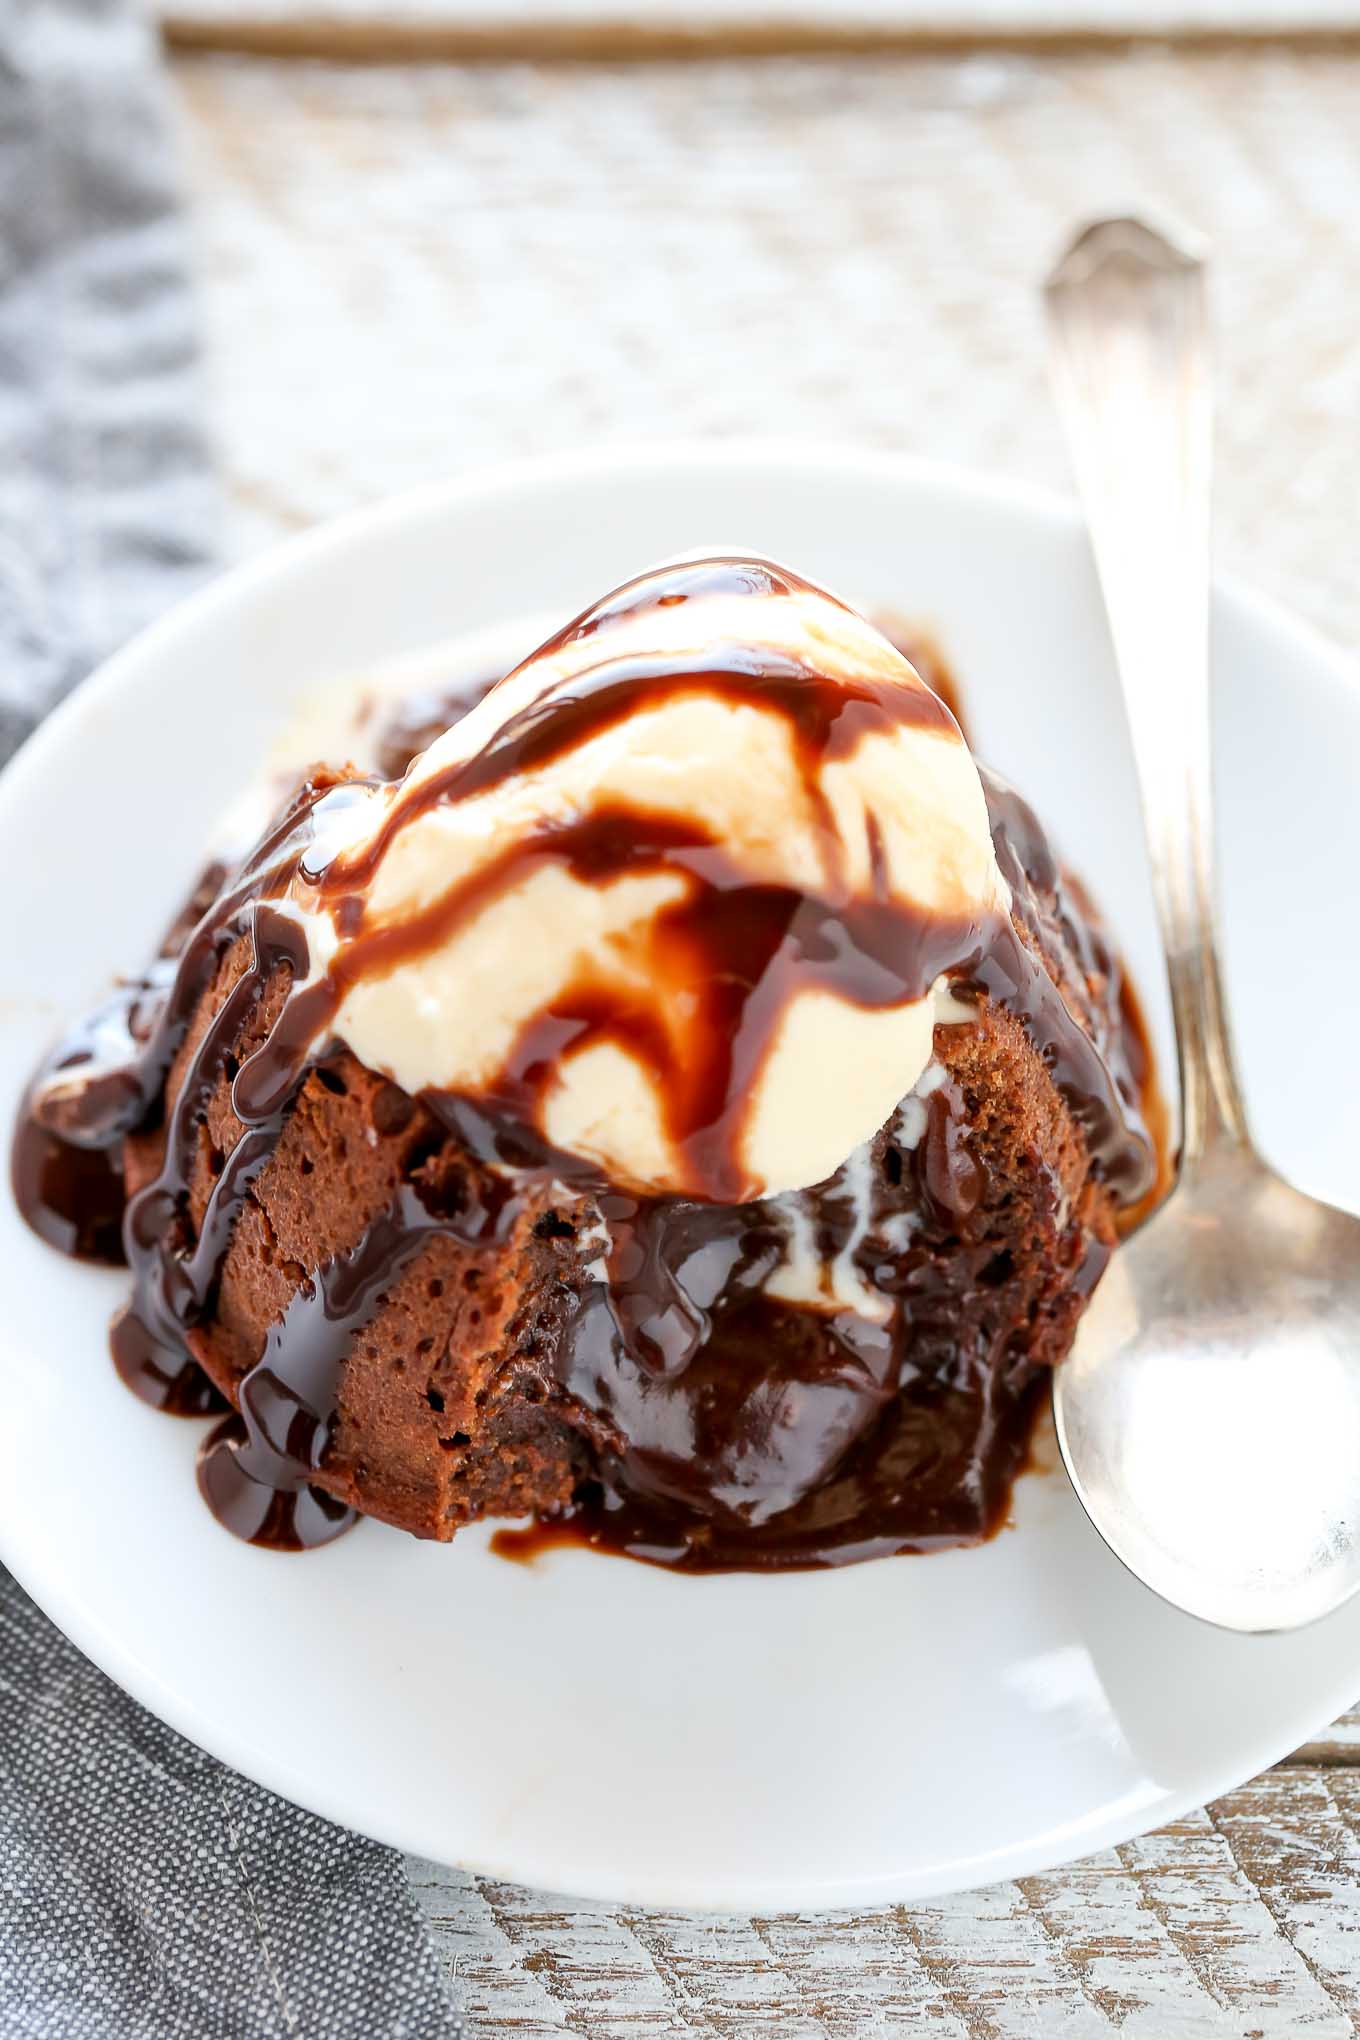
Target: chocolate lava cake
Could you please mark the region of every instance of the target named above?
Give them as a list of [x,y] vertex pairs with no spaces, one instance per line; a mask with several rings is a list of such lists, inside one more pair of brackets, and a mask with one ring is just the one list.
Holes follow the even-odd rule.
[[[734,1201],[621,1185],[557,1148],[504,1098],[408,1089],[300,1013],[313,972],[287,925],[269,920],[260,875],[320,801],[373,782],[352,771],[313,775],[256,853],[190,931],[181,921],[164,964],[103,1023],[52,1059],[16,1148],[15,1184],[31,1217],[71,1201],[74,1159],[106,1167],[102,1195],[130,1199],[124,1236],[137,1290],[113,1337],[121,1372],[149,1400],[193,1414],[231,1405],[200,1454],[200,1484],[223,1521],[259,1543],[325,1542],[360,1512],[436,1540],[481,1517],[527,1518],[656,1561],[699,1569],[819,1564],[978,1541],[1002,1520],[1048,1371],[1067,1354],[1082,1307],[1155,1173],[1147,1057],[1127,983],[1081,888],[1061,871],[1031,810],[999,779],[980,774],[992,844],[1009,901],[1004,923],[947,970],[950,1019],[935,1026],[927,1066],[877,1131],[816,1185]],[[389,722],[378,749],[383,775],[395,781],[450,718],[430,704]],[[822,1272],[819,1303],[787,1275],[796,1261]],[[106,1042],[122,1023],[129,1037],[121,1059]]]

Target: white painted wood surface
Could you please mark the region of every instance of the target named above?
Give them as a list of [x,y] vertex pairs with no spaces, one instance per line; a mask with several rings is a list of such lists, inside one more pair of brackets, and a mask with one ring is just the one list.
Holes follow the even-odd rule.
[[575,1907],[464,1874],[413,1865],[414,1884],[458,1978],[470,2030],[530,2036],[708,2035],[823,2040],[923,2030],[961,2040],[1016,2040],[1050,2032],[1085,2040],[1121,2033],[1128,2040],[1181,2040],[1181,2036],[1306,2034],[1331,2040],[1354,2034],[1360,2009],[1360,1959],[1357,1955],[1360,1779],[1350,1768],[1288,1767],[1276,1770],[1181,1823],[1065,1870],[928,1904],[848,1914],[742,1919]]
[[[209,357],[209,403],[232,500],[231,548],[246,551],[321,515],[477,461],[641,433],[791,429],[919,450],[1061,482],[1062,456],[1045,390],[1033,286],[1077,214],[1137,202],[1172,208],[1216,237],[1223,354],[1220,553],[1349,643],[1360,637],[1354,527],[1360,441],[1360,51],[1246,47],[1217,51],[796,59],[645,66],[358,66],[181,55],[174,68],[194,201]],[[801,1918],[696,1918],[571,1904],[416,1862],[411,1875],[460,1984],[469,2034],[823,2039],[920,2031],[960,2039],[1340,2035],[1360,2032],[1360,1715],[1347,1718],[1285,1765],[1163,1832],[1059,1873],[923,1906]]]

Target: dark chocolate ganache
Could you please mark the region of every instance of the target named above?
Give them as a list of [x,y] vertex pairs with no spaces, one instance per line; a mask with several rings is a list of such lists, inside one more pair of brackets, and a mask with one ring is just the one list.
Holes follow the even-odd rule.
[[[325,1486],[339,1393],[354,1345],[382,1310],[401,1272],[435,1234],[496,1256],[532,1199],[565,1299],[550,1360],[561,1421],[582,1441],[586,1470],[568,1517],[535,1532],[500,1532],[501,1549],[569,1536],[685,1568],[834,1563],[978,1540],[1001,1521],[1028,1443],[1049,1357],[1059,1357],[1113,1240],[1110,1212],[1134,1210],[1155,1185],[1148,1051],[1129,986],[1081,889],[1059,867],[1029,807],[993,775],[981,775],[1011,913],[982,925],[926,914],[891,898],[875,874],[866,893],[810,902],[805,892],[754,882],[699,828],[626,804],[547,824],[395,926],[365,927],[365,886],[401,828],[432,803],[452,803],[543,765],[679,688],[755,704],[781,717],[815,809],[825,762],[903,717],[953,731],[949,710],[932,694],[827,680],[804,662],[719,646],[697,672],[692,658],[603,658],[551,704],[530,704],[450,770],[402,788],[358,853],[327,854],[336,809],[370,798],[380,781],[315,773],[235,872],[211,872],[167,939],[164,953],[49,1056],[31,1086],[12,1152],[19,1207],[36,1232],[64,1251],[133,1269],[133,1296],[112,1338],[119,1373],[146,1400],[182,1415],[228,1406],[189,1354],[210,1321],[237,1220],[311,1078],[324,1085],[339,1050],[331,1023],[350,985],[431,951],[537,860],[601,885],[633,871],[680,872],[684,891],[667,938],[699,962],[691,1024],[659,1032],[648,1011],[569,985],[517,1039],[497,1078],[476,1099],[384,1088],[383,1132],[427,1113],[466,1158],[468,1185],[454,1209],[431,1202],[414,1179],[346,1253],[302,1270],[291,1302],[200,1453],[200,1487],[218,1518],[238,1535],[296,1549],[330,1540],[354,1519]],[[1053,1319],[1049,1348],[1018,1336],[1014,1313],[1017,1242],[1006,1243],[1005,1184],[993,1183],[974,1132],[968,1078],[937,1062],[893,1120],[826,1183],[786,1199],[745,1196],[738,1152],[754,1079],[794,990],[813,984],[872,1010],[917,1000],[942,975],[964,1008],[1010,1015],[1043,1063],[1085,1146],[1089,1184],[1078,1209],[1050,1174],[1063,1263],[1041,1306]],[[687,1170],[684,1196],[637,1198],[548,1147],[534,1129],[556,1059],[584,1038],[618,1042],[652,1073]],[[632,582],[562,632],[559,646],[604,633],[612,620],[715,592],[782,593],[807,586],[767,562],[706,560]],[[391,778],[469,701],[408,704],[379,736],[382,770]],[[189,1190],[211,1093],[228,1080],[239,1137],[216,1159],[211,1191],[196,1217]],[[329,915],[337,939],[326,969],[315,971],[289,889],[304,883]],[[212,1012],[205,1001],[229,952],[245,944],[246,963]],[[786,1278],[800,1252],[826,1293],[810,1297]],[[1051,958],[1078,981],[1084,1024],[1055,980]],[[124,1164],[140,1156],[136,1193],[125,1199]],[[243,1036],[268,1011],[256,1045],[239,1058]]]

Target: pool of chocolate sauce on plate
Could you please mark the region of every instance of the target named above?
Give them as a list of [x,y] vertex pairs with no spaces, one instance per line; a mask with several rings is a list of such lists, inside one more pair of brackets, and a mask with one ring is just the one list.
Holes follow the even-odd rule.
[[[68,1039],[44,1068],[63,1079],[20,1124],[12,1157],[15,1193],[33,1229],[68,1253],[115,1259],[124,1136],[156,1145],[160,1170],[129,1202],[121,1231],[136,1290],[112,1337],[119,1373],[145,1400],[182,1415],[227,1407],[187,1354],[185,1340],[208,1311],[240,1204],[271,1157],[300,1083],[323,1066],[314,1049],[348,982],[426,951],[538,857],[560,859],[588,883],[634,868],[682,870],[688,887],[666,938],[703,955],[707,1002],[681,1050],[642,1013],[607,1008],[588,984],[527,1027],[490,1101],[427,1100],[474,1154],[526,1156],[571,1182],[568,1158],[532,1153],[531,1125],[555,1056],[583,1033],[620,1040],[656,1074],[693,1196],[637,1201],[589,1184],[610,1223],[610,1281],[587,1286],[558,1364],[563,1386],[630,1440],[606,1451],[569,1524],[497,1533],[497,1547],[517,1556],[567,1536],[687,1568],[825,1563],[978,1539],[996,1528],[1028,1446],[1043,1370],[975,1352],[930,1375],[903,1364],[900,1332],[850,1312],[811,1312],[776,1303],[762,1288],[781,1251],[769,1210],[739,1200],[742,1110],[783,1000],[772,999],[763,1029],[744,1028],[752,986],[776,981],[792,950],[803,976],[869,1007],[919,996],[946,966],[961,997],[991,995],[1022,1017],[1082,1124],[1099,1171],[1127,1204],[1148,1190],[1155,1152],[1140,1117],[1152,1080],[1137,1011],[1085,903],[1062,877],[1027,806],[997,779],[983,775],[999,864],[1039,937],[1039,892],[1055,897],[1065,939],[1112,996],[1101,1057],[1010,924],[975,930],[927,919],[877,891],[842,899],[819,921],[803,896],[746,883],[702,831],[626,807],[544,835],[396,929],[364,930],[362,886],[394,830],[433,800],[456,800],[548,760],[678,686],[762,705],[787,718],[814,805],[822,761],[852,747],[860,730],[903,718],[948,731],[938,659],[928,673],[937,695],[829,684],[796,663],[733,652],[701,675],[667,660],[610,661],[550,715],[523,711],[481,753],[416,788],[364,854],[311,874],[344,940],[330,978],[292,993],[263,1048],[233,1073],[232,1105],[243,1127],[192,1235],[186,1219],[189,1161],[205,1102],[252,1007],[281,972],[296,984],[307,974],[297,924],[271,906],[306,860],[320,803],[364,798],[371,783],[317,774],[233,877],[215,870],[170,933],[164,958]],[[412,1189],[345,1256],[314,1270],[200,1455],[200,1487],[221,1521],[253,1542],[291,1548],[330,1541],[353,1517],[317,1485],[346,1356],[383,1287],[432,1229],[495,1246],[514,1208],[513,1178],[486,1176],[487,1194],[454,1218],[424,1210]],[[977,1166],[960,1138],[960,1107],[944,1088],[931,1099],[922,1139],[894,1165],[912,1174],[921,1208],[945,1234],[981,1197]],[[629,589],[569,627],[559,642],[591,633],[642,601],[680,601],[717,586],[750,588],[751,564],[722,561],[674,571],[664,588]],[[245,936],[252,958],[190,1056],[167,1110],[165,1080],[227,946]],[[876,1273],[915,1330],[948,1300],[920,1251],[909,1269],[883,1260]],[[433,700],[400,717],[383,736],[383,770],[402,764],[457,712]],[[835,1178],[812,1197],[819,1229],[832,1244],[846,1229]],[[683,1455],[655,1448],[677,1414],[690,1444]],[[1088,1240],[1078,1282],[1094,1285],[1106,1251]],[[774,590],[802,584],[762,566]]]

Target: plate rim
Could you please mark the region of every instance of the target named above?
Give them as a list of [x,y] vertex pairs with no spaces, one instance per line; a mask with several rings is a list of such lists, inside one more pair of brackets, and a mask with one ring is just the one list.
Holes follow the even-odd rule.
[[[644,476],[654,485],[658,472],[764,471],[869,478],[1079,532],[1083,520],[1074,499],[1026,480],[912,455],[779,434],[717,442],[659,439],[562,452],[479,467],[388,496],[318,523],[215,575],[104,661],[49,714],[0,772],[0,808],[47,768],[48,753],[93,706],[113,697],[145,660],[173,654],[176,637],[232,610],[324,554],[495,499],[503,502],[579,478]],[[1036,1837],[930,1871],[839,1880],[825,1887],[770,1877],[725,1882],[722,1874],[663,1882],[591,1876],[581,1886],[563,1878],[561,1861],[537,1863],[532,1846],[509,1861],[489,1855],[451,1861],[449,1866],[583,1900],[695,1911],[834,1910],[926,1899],[1054,1869],[1179,1818],[1243,1782],[1240,1759],[1201,1773],[1194,1790],[1168,1790],[1139,1808],[1134,1828],[1116,1810],[1061,1834]],[[277,1761],[165,1686],[158,1672],[125,1649],[116,1631],[80,1603],[61,1572],[43,1573],[40,1538],[19,1536],[0,1496],[0,1561],[75,1647],[140,1704],[199,1748],[291,1802],[325,1819],[352,1826],[343,1786],[328,1794],[295,1777],[286,1758]],[[1249,625],[1291,641],[1339,693],[1360,693],[1360,664],[1313,622],[1233,576],[1214,574],[1214,600],[1240,612]],[[1280,1761],[1320,1726],[1312,1700],[1281,1720],[1278,1739],[1259,1749],[1249,1777]],[[430,1838],[398,1808],[390,1819],[362,1830],[410,1855],[426,1857]],[[1324,1694],[1328,1722],[1355,1701],[1355,1685]]]

